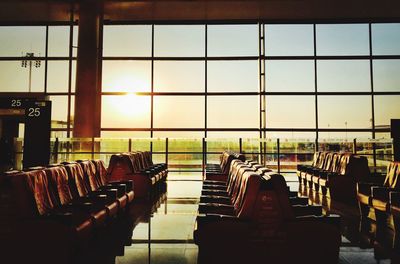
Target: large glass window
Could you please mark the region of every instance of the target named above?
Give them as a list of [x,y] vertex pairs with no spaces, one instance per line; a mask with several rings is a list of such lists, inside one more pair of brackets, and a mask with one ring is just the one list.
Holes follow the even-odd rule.
[[385,23],[383,24],[372,24],[372,51],[373,55],[400,55],[400,23]]
[[104,92],[150,92],[151,88],[151,63],[147,61],[103,61],[102,90]]
[[387,96],[389,95],[384,95],[382,96],[375,96],[375,126],[378,127],[384,127],[388,128],[390,125],[390,119],[400,119],[400,108],[399,104],[400,100],[400,95],[393,96],[393,95]]
[[313,25],[265,25],[265,50],[267,56],[311,56],[314,54]]
[[146,57],[151,56],[152,39],[151,38],[152,30],[150,25],[108,25],[104,26],[103,49],[103,56],[127,56]]
[[258,61],[208,61],[207,64],[207,85],[208,92],[256,92],[259,90],[258,65]]
[[68,26],[50,26],[48,29],[48,56],[53,56],[68,57],[69,55],[69,47],[70,27]]
[[319,92],[354,92],[369,91],[371,90],[369,60],[321,60],[317,62],[317,88]]
[[369,29],[368,24],[317,24],[316,27],[316,43],[317,49],[316,51],[317,55],[369,55]]
[[256,56],[259,54],[258,41],[258,25],[209,25],[207,33],[208,47],[208,56]]
[[43,26],[0,26],[0,41],[1,45],[0,52],[0,56],[15,57],[21,57],[26,55],[26,53],[33,53],[37,56],[45,56],[46,36],[46,28]]
[[266,62],[266,90],[269,92],[315,92],[315,84],[314,61],[310,60],[272,60]]
[[156,25],[154,29],[154,48],[155,56],[166,57],[203,57],[205,54],[205,25]]
[[102,106],[101,121],[102,127],[111,128],[150,128],[150,114],[151,110],[150,103],[150,96],[139,96],[135,94],[129,94],[127,95],[117,96],[113,95],[107,96],[102,96]]
[[200,128],[204,127],[204,114],[205,108],[204,101],[204,97],[200,96],[154,96],[154,127],[159,128]]
[[320,96],[318,100],[318,111],[319,127],[324,128],[371,128],[371,100],[370,96]]
[[205,88],[205,70],[204,61],[155,61],[154,66],[154,92],[204,92]]
[[267,128],[311,128],[315,127],[315,97],[311,96],[268,96],[266,100],[267,110]]
[[374,91],[395,91],[400,92],[400,60],[396,59],[397,60],[391,59],[390,60],[386,59],[387,60],[373,60],[373,73],[374,87]]
[[207,118],[207,126],[210,128],[259,128],[259,117],[258,96],[213,96],[208,98]]

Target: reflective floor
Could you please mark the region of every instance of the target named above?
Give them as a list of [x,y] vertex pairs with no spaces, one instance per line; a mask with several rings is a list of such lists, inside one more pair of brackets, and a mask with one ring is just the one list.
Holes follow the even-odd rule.
[[[171,177],[168,182],[167,193],[167,198],[152,215],[153,216],[140,222],[134,229],[132,239],[132,245],[125,247],[123,256],[117,256],[114,263],[121,264],[131,263],[138,264],[156,264],[160,263],[187,264],[197,263],[197,257],[198,249],[193,240],[193,232],[197,211],[197,207],[202,185],[201,181],[186,181],[170,180],[177,178]],[[358,234],[358,218],[356,209],[345,208],[344,210],[347,215],[343,229],[346,235],[342,237],[342,245],[340,249],[340,256],[339,263],[343,264],[352,263],[360,263],[364,264],[375,263],[398,263],[390,259],[390,252],[380,245],[371,240],[361,243],[364,234]],[[299,185],[297,181],[297,177],[287,177],[288,184],[292,190],[299,190]]]

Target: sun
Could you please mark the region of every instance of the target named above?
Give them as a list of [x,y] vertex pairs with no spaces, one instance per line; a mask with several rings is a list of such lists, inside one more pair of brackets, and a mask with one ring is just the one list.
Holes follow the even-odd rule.
[[112,98],[111,102],[110,102],[113,108],[115,114],[121,115],[127,117],[140,117],[149,111],[150,103],[148,96],[141,96],[134,93],[127,93],[122,96],[116,96]]

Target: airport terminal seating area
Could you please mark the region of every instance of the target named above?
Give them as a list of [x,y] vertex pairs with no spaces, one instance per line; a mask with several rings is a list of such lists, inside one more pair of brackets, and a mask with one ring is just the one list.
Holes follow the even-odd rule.
[[[158,191],[151,190],[152,196],[147,196],[144,205],[140,201],[135,192],[137,178],[130,179],[126,178],[115,180],[112,176],[115,171],[114,162],[106,169],[104,162],[100,160],[80,160],[75,162],[66,162],[40,167],[27,168],[22,171],[9,171],[0,177],[2,195],[0,203],[2,211],[0,236],[1,240],[7,242],[2,247],[3,257],[11,262],[26,263],[87,263],[102,257],[101,251],[113,252],[114,256],[121,254],[125,245],[131,245],[133,228],[142,214],[138,210],[145,208],[152,203],[160,205],[159,199],[167,188],[158,186]],[[165,165],[154,165],[148,152],[131,153],[130,160],[143,171],[140,177],[149,177],[150,181],[155,177],[166,180],[160,176],[166,174]],[[18,254],[22,246],[24,254]],[[154,206],[150,206],[150,210],[154,210]],[[139,195],[145,191],[138,191]],[[146,211],[146,215],[152,214]]]
[[158,164],[154,164],[151,158],[151,153],[147,151],[143,152],[135,152],[115,154],[111,156],[108,171],[108,178],[112,180],[130,180],[134,181],[134,190],[136,198],[148,198],[153,194],[158,192],[167,178],[168,172],[167,164],[163,163]]
[[312,163],[311,165],[297,165],[297,175],[300,183],[315,191],[331,197],[333,200],[352,204],[356,204],[356,184],[366,178],[370,178],[370,174],[367,157],[355,155],[351,153],[321,152],[315,152]]
[[[302,203],[303,199],[292,198],[283,176],[254,161],[243,161],[239,159],[227,157],[233,153],[224,153],[221,159],[226,159],[229,166],[226,181],[216,180],[206,177],[202,190],[194,234],[195,243],[199,246],[199,252],[198,263],[260,263],[266,261],[270,263],[318,263],[337,263],[341,239],[340,230],[340,215],[323,215],[321,206],[313,206]],[[225,163],[221,160],[221,166]]]
[[[388,162],[386,175],[369,171],[367,158],[349,153],[326,152],[315,152],[311,165],[297,165],[297,174],[300,184],[308,188],[308,190],[331,199],[353,207],[358,207],[360,218],[360,231],[366,233],[371,233],[373,240],[384,241],[391,240],[388,247],[398,250],[400,246],[400,169],[399,162]],[[371,222],[375,226],[371,228]]]
[[[392,245],[394,249],[400,249],[400,162],[390,162],[387,167],[386,175],[371,177],[364,179],[364,181],[357,183],[357,199],[359,204],[361,219],[361,223],[365,224],[369,217],[377,222],[376,237],[382,234],[382,227],[389,225],[394,231],[394,235]],[[389,221],[393,218],[393,222]]]

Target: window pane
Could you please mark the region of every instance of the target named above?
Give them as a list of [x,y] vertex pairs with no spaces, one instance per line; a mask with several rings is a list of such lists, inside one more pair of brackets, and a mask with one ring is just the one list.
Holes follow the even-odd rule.
[[352,92],[371,91],[370,82],[370,68],[368,60],[353,60],[349,61],[341,60],[335,60],[333,61],[329,60],[325,61],[321,60],[317,62],[317,72],[318,76],[317,81],[317,87],[319,92]]
[[276,139],[278,138],[283,140],[290,139],[304,139],[315,140],[316,134],[315,132],[289,132],[271,131],[267,131],[267,136],[266,138]]
[[310,60],[300,60],[298,61],[266,61],[266,90],[269,92],[315,92],[314,61]]
[[207,70],[208,92],[258,92],[259,88],[258,65],[258,61],[207,61]]
[[374,91],[400,91],[400,60],[373,60],[373,69]]
[[213,96],[208,98],[208,105],[207,114],[208,122],[207,126],[210,128],[259,128],[259,101],[258,96]]
[[51,127],[54,128],[65,128],[67,127],[68,107],[68,96],[51,96],[50,99],[52,103]]
[[[319,138],[324,140],[320,143],[322,144],[326,144],[326,142],[329,142],[329,139],[342,139],[350,141],[350,140],[357,139],[368,139],[372,138],[372,132],[319,132]],[[344,146],[341,146],[343,147],[337,149],[337,151],[345,151],[347,150],[343,150]],[[337,142],[333,142],[336,146],[340,144]],[[346,149],[349,149],[346,151],[352,151],[351,147]]]
[[44,26],[0,26],[0,44],[1,42],[0,56],[17,56],[15,57],[24,56],[28,52],[33,53],[37,56],[45,56],[45,47],[46,31]]
[[216,132],[212,131],[207,133],[207,138],[215,138],[219,139],[234,138],[238,139],[239,138],[259,138],[259,132],[247,131],[240,131],[236,132],[230,131],[226,131]]
[[104,138],[149,138],[150,136],[150,132],[146,132],[128,131],[101,131],[101,137]]
[[180,57],[205,57],[205,25],[156,25],[154,28],[154,48],[155,56]]
[[49,26],[48,45],[48,56],[65,56],[65,57],[69,56],[69,26]]
[[317,55],[369,55],[369,28],[368,24],[338,24],[334,25],[326,24],[321,25],[316,25],[316,39]]
[[267,128],[311,128],[315,127],[315,98],[312,96],[268,96],[266,100],[267,112]]
[[122,96],[102,96],[102,115],[101,124],[103,128],[146,128],[150,127],[150,96],[138,96],[134,94],[130,94]]
[[204,92],[205,69],[204,62],[192,61],[156,61],[154,64],[154,91],[159,92]]
[[102,90],[104,92],[151,92],[151,62],[147,61],[103,61],[103,72],[102,79],[103,77]]
[[161,128],[200,128],[204,127],[204,96],[154,96],[154,127]]
[[259,54],[258,41],[259,32],[258,31],[258,25],[208,25],[208,56],[256,56]]
[[47,91],[50,92],[68,92],[68,80],[69,62],[67,61],[48,61],[47,78]]
[[400,55],[400,23],[387,23],[383,24],[372,24],[372,49],[373,55]]
[[318,100],[319,128],[371,128],[371,96],[319,96]]
[[[0,92],[29,92],[29,61],[28,63],[28,67],[21,67],[21,61],[0,61]],[[44,67],[43,62],[39,68],[35,67],[33,62],[32,70],[31,91],[34,92],[44,92]]]
[[153,138],[203,138],[204,136],[204,132],[200,132],[184,131],[155,131],[153,134]]
[[151,56],[152,38],[151,25],[108,25],[104,27],[103,52],[103,56]]
[[390,119],[400,119],[400,106],[399,108],[400,96],[398,95],[391,95],[389,96],[375,96],[375,128],[379,128],[383,126],[387,128],[390,124]]
[[314,54],[313,33],[313,25],[265,25],[265,52],[267,56],[311,56]]

